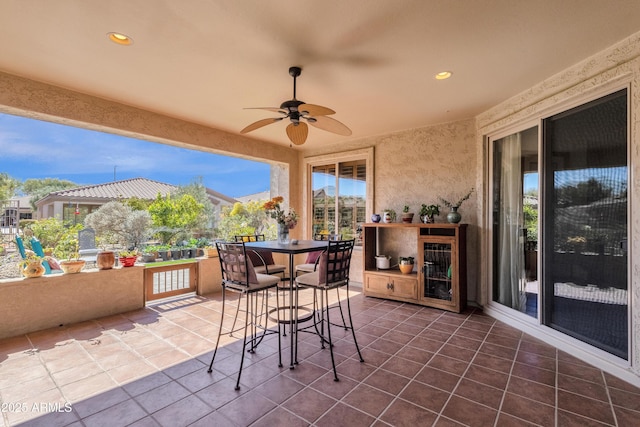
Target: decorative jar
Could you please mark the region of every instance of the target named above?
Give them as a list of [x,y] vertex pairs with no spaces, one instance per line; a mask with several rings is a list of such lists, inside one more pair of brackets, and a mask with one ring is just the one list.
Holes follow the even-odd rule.
[[461,215],[458,211],[457,212],[458,208],[457,206],[453,206],[452,208],[451,206],[451,210],[452,211],[447,214],[447,221],[450,223],[459,223],[461,220]]

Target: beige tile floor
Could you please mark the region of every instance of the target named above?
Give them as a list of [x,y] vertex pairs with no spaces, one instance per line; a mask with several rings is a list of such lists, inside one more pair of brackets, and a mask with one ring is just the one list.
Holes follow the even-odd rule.
[[248,353],[239,392],[234,390],[240,350],[239,342],[225,334],[212,374],[206,372],[218,330],[221,303],[219,295],[204,297],[194,296],[132,312],[7,339],[0,340],[0,396],[2,408],[1,426],[306,426],[462,426],[640,426],[640,390],[592,366],[501,323],[472,308],[460,315],[414,305],[363,297],[357,288],[351,299],[358,339],[366,363],[359,363],[350,334],[335,328],[335,348],[340,382],[333,381],[328,349],[321,350],[317,336],[300,333],[300,364],[293,370],[288,369],[288,337],[283,339],[285,367],[278,368],[276,335],[268,336],[254,355]]

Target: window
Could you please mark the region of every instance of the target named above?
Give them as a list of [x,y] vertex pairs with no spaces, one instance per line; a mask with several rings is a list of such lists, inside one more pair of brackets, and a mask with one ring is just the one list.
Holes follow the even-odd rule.
[[314,212],[309,227],[311,235],[335,233],[341,235],[343,239],[356,239],[356,246],[362,246],[362,224],[366,222],[367,213],[372,211],[372,196],[371,180],[373,149],[357,152],[325,159],[315,158],[308,162],[310,180],[309,184],[308,201],[310,212]]

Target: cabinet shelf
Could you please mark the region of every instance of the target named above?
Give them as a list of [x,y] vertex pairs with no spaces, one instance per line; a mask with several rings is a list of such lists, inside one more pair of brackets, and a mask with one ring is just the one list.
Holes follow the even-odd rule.
[[[415,224],[393,223],[389,224],[367,223],[364,227],[364,236],[363,249],[364,263],[363,282],[365,295],[419,304],[456,312],[462,311],[466,305],[466,224]],[[380,270],[376,268],[376,255],[382,254],[393,257],[402,256],[415,256],[418,270],[408,274],[402,274],[398,269]]]

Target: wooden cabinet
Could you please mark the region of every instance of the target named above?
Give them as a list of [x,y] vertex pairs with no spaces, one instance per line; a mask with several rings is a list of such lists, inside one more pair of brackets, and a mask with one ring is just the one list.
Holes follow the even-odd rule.
[[[363,278],[365,295],[414,303],[456,312],[462,311],[466,305],[466,224],[412,224],[394,223],[388,224],[373,223],[364,225],[364,267]],[[396,267],[398,256],[414,256],[416,264],[412,273],[403,275]],[[390,269],[381,270],[376,267],[376,255],[391,256]]]

